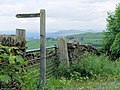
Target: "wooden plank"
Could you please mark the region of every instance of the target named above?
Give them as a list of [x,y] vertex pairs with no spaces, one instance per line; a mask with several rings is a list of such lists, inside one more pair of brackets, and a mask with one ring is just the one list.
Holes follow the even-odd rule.
[[32,14],[17,14],[16,17],[19,18],[29,18],[40,17],[40,13],[34,13]]
[[40,11],[40,50],[41,50],[40,54],[41,52],[40,57],[41,57],[40,64],[40,75],[41,85],[44,89],[46,82],[46,21],[45,16],[46,18],[45,11],[46,10],[42,9]]

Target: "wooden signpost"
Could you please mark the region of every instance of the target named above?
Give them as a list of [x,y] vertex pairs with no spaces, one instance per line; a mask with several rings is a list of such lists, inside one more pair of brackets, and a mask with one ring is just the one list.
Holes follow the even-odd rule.
[[44,88],[46,83],[46,21],[45,23],[46,19],[45,20],[46,16],[45,11],[46,10],[42,9],[41,8],[40,13],[28,14],[17,14],[16,17],[19,18],[31,18],[40,17],[40,43],[41,41],[40,48],[40,78],[42,87]]
[[16,17],[19,18],[31,18],[40,17],[40,13],[35,13],[33,14],[17,14]]

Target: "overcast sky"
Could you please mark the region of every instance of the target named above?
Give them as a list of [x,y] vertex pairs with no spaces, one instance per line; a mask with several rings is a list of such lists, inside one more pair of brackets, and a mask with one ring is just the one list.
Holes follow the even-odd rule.
[[28,30],[26,31],[32,31],[30,30],[38,31],[39,29],[39,18],[25,19],[19,19],[14,16],[18,13],[37,13],[41,10],[39,9],[46,9],[47,17],[47,30],[48,32],[52,32],[62,30],[74,29],[79,30],[87,30],[91,29],[93,30],[97,30],[102,31],[100,30],[105,30],[106,24],[107,11],[114,11],[116,6],[120,1],[120,0],[0,0],[0,31],[6,30],[15,31],[16,28],[23,28]]

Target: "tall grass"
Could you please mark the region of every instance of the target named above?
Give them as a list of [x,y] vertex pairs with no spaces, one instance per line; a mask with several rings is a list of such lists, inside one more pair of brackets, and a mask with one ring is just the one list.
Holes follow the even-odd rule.
[[[93,55],[86,55],[86,57],[85,57],[81,60],[78,61],[80,62],[76,62],[69,67],[62,66],[58,68],[56,72],[55,71],[55,75],[58,79],[60,77],[64,77],[68,79],[95,79],[102,78],[106,80],[119,80],[120,72],[120,61],[119,59],[115,61],[110,61],[108,57],[104,55],[99,56]],[[111,78],[112,77],[114,78]]]
[[84,71],[89,74],[88,76],[87,74],[88,78],[90,74],[92,76],[90,77],[98,78],[100,75],[100,77],[104,77],[106,79],[110,79],[112,77],[117,77],[117,79],[120,75],[120,60],[119,59],[115,61],[113,61],[109,60],[109,58],[103,55],[102,56],[90,55],[90,56],[83,58],[83,61],[82,59],[79,65],[82,69],[83,68]]

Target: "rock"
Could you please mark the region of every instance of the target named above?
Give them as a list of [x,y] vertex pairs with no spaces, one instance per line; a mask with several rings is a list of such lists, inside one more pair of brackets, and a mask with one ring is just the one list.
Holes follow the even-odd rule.
[[70,43],[67,43],[68,51],[68,55],[70,60],[70,64],[73,60],[77,60],[82,58],[87,54],[91,54],[92,53],[98,55],[100,55],[100,53],[97,48],[91,45],[87,44],[78,44],[80,43],[76,40],[72,40],[74,41]]
[[14,46],[15,46],[22,50],[25,50],[25,47],[26,41],[23,37],[14,35],[0,35],[0,44],[4,46],[11,46],[9,47]]

